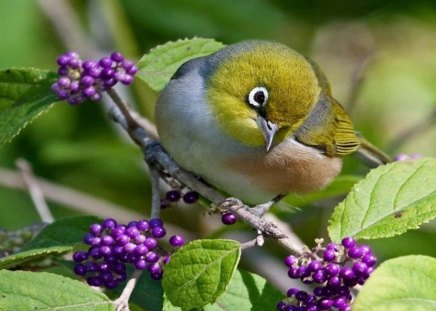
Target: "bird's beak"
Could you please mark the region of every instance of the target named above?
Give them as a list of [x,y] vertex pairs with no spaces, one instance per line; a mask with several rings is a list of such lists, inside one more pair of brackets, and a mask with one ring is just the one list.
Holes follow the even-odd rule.
[[265,142],[266,151],[268,152],[272,144],[275,135],[278,130],[279,129],[277,125],[268,120],[261,116],[258,116],[257,120],[257,124],[264,138]]

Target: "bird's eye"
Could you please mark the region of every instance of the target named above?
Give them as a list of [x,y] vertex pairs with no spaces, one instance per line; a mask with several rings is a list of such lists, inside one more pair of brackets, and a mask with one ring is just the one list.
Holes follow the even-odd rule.
[[256,108],[259,108],[263,106],[267,103],[268,97],[268,90],[264,87],[255,87],[255,88],[251,90],[248,96],[248,103]]

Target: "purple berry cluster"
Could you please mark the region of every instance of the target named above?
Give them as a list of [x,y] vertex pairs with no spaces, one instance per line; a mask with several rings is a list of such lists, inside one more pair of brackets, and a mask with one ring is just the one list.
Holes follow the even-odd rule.
[[[86,251],[78,251],[73,254],[73,259],[76,263],[74,271],[77,275],[85,276],[89,285],[94,286],[104,286],[110,289],[114,288],[126,279],[126,264],[132,264],[137,270],[147,270],[152,278],[157,280],[161,278],[163,273],[163,266],[169,262],[170,257],[170,253],[163,250],[159,245],[159,239],[163,238],[166,233],[162,220],[158,218],[147,220],[132,221],[126,225],[117,224],[116,220],[108,218],[101,223],[92,224],[89,231],[84,238],[84,242],[91,247]],[[172,247],[175,248],[182,246],[185,242],[183,237],[175,235],[170,237],[169,242]]]
[[299,279],[306,284],[317,284],[312,294],[306,292],[295,288],[290,288],[287,293],[288,298],[282,301],[277,304],[277,310],[286,311],[300,310],[303,311],[322,311],[333,310],[346,311],[351,310],[351,303],[352,297],[350,289],[358,284],[362,285],[368,278],[374,269],[377,259],[373,254],[369,246],[365,245],[357,245],[354,239],[350,237],[345,237],[340,245],[333,243],[329,243],[326,247],[322,247],[320,242],[312,251],[304,254],[299,258],[291,255],[285,258],[284,263],[289,268],[288,273],[289,277],[293,279]]
[[138,70],[134,63],[125,59],[121,53],[117,52],[113,52],[110,56],[106,56],[97,61],[93,60],[88,60],[82,61],[77,53],[73,52],[68,52],[57,57],[59,79],[51,87],[53,92],[62,100],[67,100],[71,105],[79,104],[88,99],[92,101],[100,101],[103,92],[113,87],[116,83],[120,82],[127,85],[131,84],[134,76]]
[[193,204],[199,200],[199,196],[198,192],[189,190],[187,191],[183,191],[178,189],[174,189],[169,191],[168,191],[162,199],[161,197],[161,208],[164,209],[169,207],[173,204],[178,202],[182,199],[184,203],[189,204]]

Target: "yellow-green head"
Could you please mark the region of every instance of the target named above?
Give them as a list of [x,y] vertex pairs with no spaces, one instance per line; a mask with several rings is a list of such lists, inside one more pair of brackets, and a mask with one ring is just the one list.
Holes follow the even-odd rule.
[[322,90],[316,72],[308,60],[293,50],[281,44],[261,41],[248,41],[239,44],[230,46],[210,57],[208,61],[208,69],[213,68],[206,82],[206,96],[211,107],[223,128],[228,135],[244,144],[252,146],[261,146],[266,144],[269,149],[267,140],[268,130],[273,131],[271,139],[275,136],[275,142],[279,142],[300,127],[317,101]]

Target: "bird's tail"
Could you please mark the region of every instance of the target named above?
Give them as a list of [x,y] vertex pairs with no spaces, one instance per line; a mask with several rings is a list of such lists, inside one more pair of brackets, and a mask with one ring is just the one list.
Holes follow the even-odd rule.
[[360,160],[370,167],[376,167],[383,164],[389,163],[393,161],[391,157],[379,149],[364,138],[359,136],[360,141],[360,145],[358,149],[355,154]]

